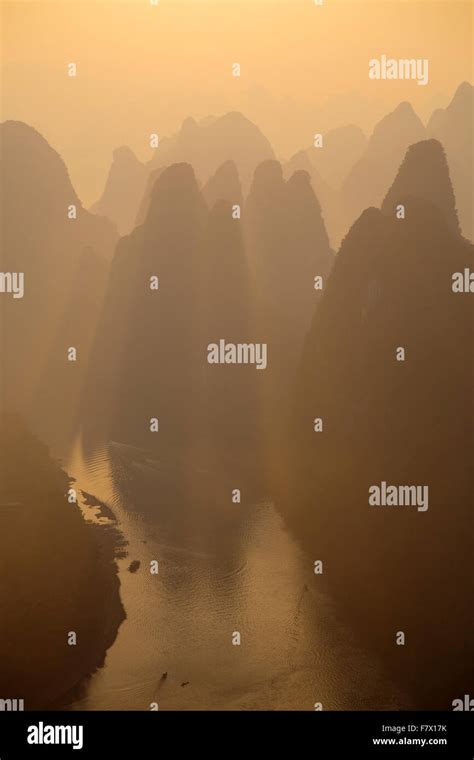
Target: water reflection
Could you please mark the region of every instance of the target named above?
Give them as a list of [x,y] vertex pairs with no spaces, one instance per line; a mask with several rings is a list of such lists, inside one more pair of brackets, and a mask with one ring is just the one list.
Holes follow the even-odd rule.
[[[128,616],[108,654],[105,667],[90,679],[86,693],[69,705],[69,709],[149,709],[150,702],[158,702],[160,709],[314,709],[315,702],[321,702],[324,709],[393,709],[410,707],[408,700],[394,688],[375,661],[354,644],[351,633],[338,621],[333,604],[320,589],[312,564],[284,528],[280,517],[268,501],[248,503],[234,504],[231,499],[207,502],[195,484],[196,499],[183,499],[181,474],[176,464],[158,462],[146,451],[116,443],[84,456],[79,440],[65,469],[78,479],[78,487],[111,505],[128,542],[128,557],[119,560],[122,599]],[[142,563],[134,575],[126,570],[133,559]],[[149,573],[151,560],[159,561],[159,575]],[[239,631],[242,645],[233,647],[232,634]],[[199,476],[209,478],[207,471]]]

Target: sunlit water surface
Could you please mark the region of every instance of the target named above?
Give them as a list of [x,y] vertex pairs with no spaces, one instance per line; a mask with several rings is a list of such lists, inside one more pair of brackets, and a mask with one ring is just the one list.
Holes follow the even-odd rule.
[[[313,710],[316,702],[322,703],[323,709],[393,709],[409,707],[408,701],[394,688],[372,656],[355,645],[351,632],[341,624],[329,597],[321,588],[321,577],[313,573],[313,559],[303,554],[271,503],[233,504],[209,507],[180,506],[179,498],[160,499],[163,466],[144,451],[114,442],[86,458],[79,442],[65,468],[78,481],[76,486],[110,505],[127,542],[128,557],[118,560],[121,594],[127,617],[107,654],[105,666],[90,679],[82,697],[71,703],[69,709],[113,710],[146,710],[156,701],[161,709]],[[128,571],[131,560],[140,560],[140,569],[133,574]],[[159,561],[159,575],[150,574],[150,561]],[[241,646],[232,645],[233,633],[240,632]],[[180,472],[174,475],[179,486]]]

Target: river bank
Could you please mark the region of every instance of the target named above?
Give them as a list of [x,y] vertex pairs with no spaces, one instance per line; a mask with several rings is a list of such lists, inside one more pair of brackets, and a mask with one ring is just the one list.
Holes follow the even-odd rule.
[[106,653],[115,640],[120,626],[126,617],[120,596],[120,587],[116,559],[124,554],[124,541],[112,520],[87,522],[78,504],[91,501],[78,490],[77,503],[69,503],[67,493],[74,485],[70,478],[50,456],[47,447],[31,434],[18,418],[1,420],[0,431],[0,505],[0,648],[1,656],[0,679],[0,698],[24,699],[25,709],[47,709],[57,705],[63,697],[104,664]]

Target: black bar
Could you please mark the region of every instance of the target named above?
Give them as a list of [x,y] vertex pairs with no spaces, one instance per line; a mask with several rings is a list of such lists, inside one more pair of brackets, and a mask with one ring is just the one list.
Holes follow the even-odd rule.
[[[100,712],[22,712],[0,713],[0,760],[16,760],[25,756],[56,758],[79,757],[128,758],[135,760],[142,758],[158,758],[169,751],[181,757],[183,752],[193,752],[193,758],[204,753],[224,757],[240,750],[245,758],[259,748],[267,758],[274,750],[278,757],[287,754],[292,758],[303,755],[324,760],[339,757],[375,757],[446,758],[450,760],[471,760],[474,756],[474,716],[472,712],[233,712]],[[71,743],[44,743],[50,739],[69,739]],[[28,743],[28,738],[43,739],[43,744]],[[56,734],[55,727],[69,727],[62,733]]]

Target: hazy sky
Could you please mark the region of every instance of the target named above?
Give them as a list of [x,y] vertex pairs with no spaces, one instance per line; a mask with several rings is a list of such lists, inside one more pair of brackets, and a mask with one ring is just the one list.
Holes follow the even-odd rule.
[[[437,105],[445,106],[462,80],[472,81],[472,3],[461,0],[363,0],[325,0],[321,8],[311,0],[217,0],[161,0],[156,7],[147,0],[78,0],[2,2],[3,28],[3,82],[2,119],[21,119],[38,129],[66,160],[75,188],[87,206],[101,193],[114,148],[128,143],[141,159],[151,158],[148,143],[149,133],[172,134],[186,116],[202,117],[238,109],[258,124],[270,139],[278,155],[285,157],[311,143],[314,133],[352,122],[369,132],[376,120],[403,100],[409,100],[424,120]],[[371,81],[368,76],[368,60],[383,54],[396,58],[425,58],[429,59],[429,85],[420,87],[415,81]],[[67,64],[77,63],[78,77],[67,76]],[[232,77],[232,63],[241,64],[241,77]]]

